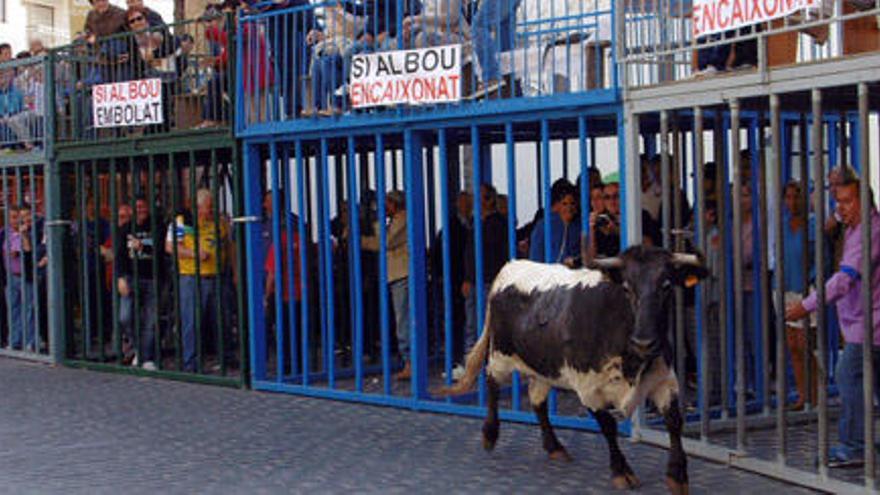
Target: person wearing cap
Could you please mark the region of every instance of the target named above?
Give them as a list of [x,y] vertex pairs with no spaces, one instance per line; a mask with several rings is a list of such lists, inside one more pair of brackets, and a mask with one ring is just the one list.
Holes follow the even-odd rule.
[[[386,196],[386,213],[388,218],[386,233],[387,280],[391,297],[395,321],[399,355],[404,364],[403,369],[395,375],[395,379],[406,380],[411,379],[409,309],[408,276],[409,261],[407,231],[407,217],[405,195],[400,191],[389,191]],[[377,222],[373,230],[377,235],[363,237],[361,243],[363,249],[378,252],[380,248],[378,232],[386,223],[383,218],[382,223]]]

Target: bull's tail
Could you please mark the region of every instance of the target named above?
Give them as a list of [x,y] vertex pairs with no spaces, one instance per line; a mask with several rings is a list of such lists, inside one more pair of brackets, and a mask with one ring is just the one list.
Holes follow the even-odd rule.
[[438,395],[445,396],[459,395],[471,391],[474,387],[481,371],[488,358],[491,339],[491,331],[492,325],[490,324],[491,312],[489,308],[487,310],[483,332],[480,338],[469,352],[466,359],[464,375],[453,385],[449,387],[445,387],[440,390]]

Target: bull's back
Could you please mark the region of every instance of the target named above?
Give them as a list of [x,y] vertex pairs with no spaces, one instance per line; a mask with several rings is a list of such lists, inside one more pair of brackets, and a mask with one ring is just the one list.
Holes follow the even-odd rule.
[[586,270],[572,270],[560,265],[548,265],[516,260],[506,265],[497,278],[489,297],[489,308],[493,350],[509,356],[517,356],[532,370],[550,378],[556,378],[564,364],[585,371],[599,366],[602,359],[610,355],[618,355],[624,351],[632,326],[632,313],[625,293],[621,287],[605,279],[601,272]]

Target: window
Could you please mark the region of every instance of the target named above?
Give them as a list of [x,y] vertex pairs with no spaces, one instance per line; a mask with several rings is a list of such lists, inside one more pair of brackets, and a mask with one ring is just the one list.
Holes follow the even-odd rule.
[[48,6],[36,4],[26,4],[27,21],[26,28],[26,32],[28,39],[38,38],[42,40],[46,46],[53,46],[55,42],[54,8]]

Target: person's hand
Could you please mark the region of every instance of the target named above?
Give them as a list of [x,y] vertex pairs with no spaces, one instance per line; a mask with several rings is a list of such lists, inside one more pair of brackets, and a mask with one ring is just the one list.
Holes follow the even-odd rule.
[[207,262],[211,255],[208,250],[203,250],[199,252],[199,257],[202,262]]
[[804,307],[802,301],[791,302],[786,308],[785,313],[785,320],[790,322],[802,320],[807,317],[809,313]]
[[569,268],[575,268],[576,265],[574,257],[567,257],[563,260],[562,264]]
[[117,57],[117,63],[122,64],[127,63],[130,59],[130,55],[127,53],[123,53]]
[[311,30],[308,34],[306,38],[307,44],[312,45],[316,44],[324,40],[324,32],[317,30]]
[[130,288],[128,283],[125,278],[118,278],[117,283],[117,288],[118,292],[121,297],[128,297],[130,293]]
[[463,281],[461,288],[461,292],[464,297],[469,297],[472,290],[472,285],[470,282],[466,281],[464,283]]
[[45,268],[48,264],[48,257],[43,257],[38,263],[38,268]]

